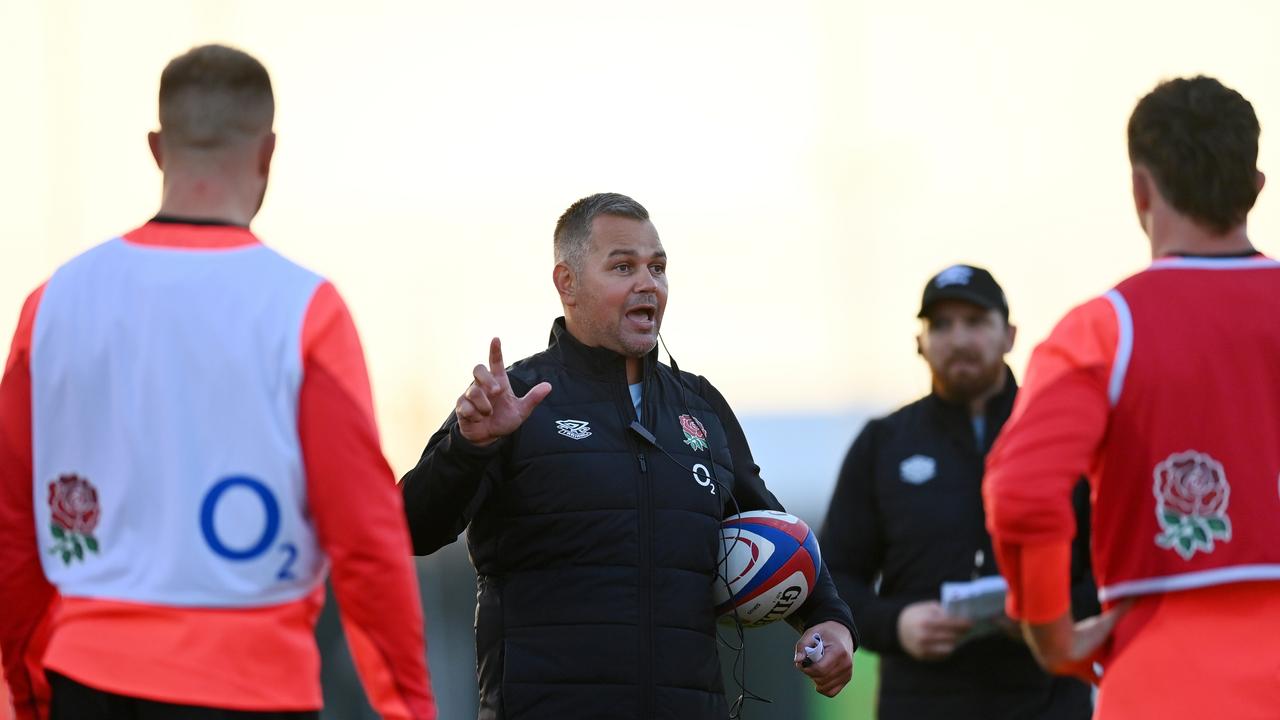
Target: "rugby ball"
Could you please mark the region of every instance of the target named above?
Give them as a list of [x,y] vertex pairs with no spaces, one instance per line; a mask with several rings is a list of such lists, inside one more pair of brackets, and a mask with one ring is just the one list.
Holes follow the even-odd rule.
[[717,613],[722,621],[732,622],[735,614],[743,626],[758,627],[787,617],[806,601],[814,586],[821,564],[820,552],[816,536],[803,520],[787,513],[772,511],[750,511],[726,518],[722,523],[717,571],[714,592]]

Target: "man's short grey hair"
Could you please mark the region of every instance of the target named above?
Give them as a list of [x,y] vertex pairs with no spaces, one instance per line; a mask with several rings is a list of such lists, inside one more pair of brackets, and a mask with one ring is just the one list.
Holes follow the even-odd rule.
[[563,262],[576,271],[581,271],[589,249],[590,235],[594,219],[601,215],[611,215],[643,221],[649,221],[649,214],[646,208],[630,197],[616,193],[599,193],[581,199],[572,204],[559,218],[554,232],[554,249],[556,263]]

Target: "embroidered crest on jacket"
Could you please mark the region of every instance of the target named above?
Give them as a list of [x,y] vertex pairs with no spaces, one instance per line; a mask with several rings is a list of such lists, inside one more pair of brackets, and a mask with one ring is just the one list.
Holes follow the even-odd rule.
[[582,440],[592,435],[588,421],[580,420],[567,419],[563,420],[557,420],[558,433],[574,440]]
[[680,415],[679,419],[684,435],[684,443],[696,451],[700,451],[704,450],[708,447],[707,438],[707,433],[704,425],[695,417],[691,415]]
[[910,484],[920,485],[933,479],[936,475],[937,466],[934,458],[925,455],[917,454],[902,461],[900,465],[900,476],[901,480]]

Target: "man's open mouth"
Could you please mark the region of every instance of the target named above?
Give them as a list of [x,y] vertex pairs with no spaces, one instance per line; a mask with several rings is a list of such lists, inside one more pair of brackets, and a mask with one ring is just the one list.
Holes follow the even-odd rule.
[[656,308],[649,306],[638,306],[632,308],[626,312],[626,318],[643,329],[648,329],[653,326],[656,316]]

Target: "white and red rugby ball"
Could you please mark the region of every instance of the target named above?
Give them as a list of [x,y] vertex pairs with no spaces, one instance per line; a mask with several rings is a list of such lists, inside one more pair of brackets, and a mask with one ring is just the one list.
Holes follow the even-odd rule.
[[754,627],[765,625],[788,616],[804,603],[813,589],[821,564],[820,552],[816,536],[803,520],[787,513],[772,511],[750,511],[726,518],[722,524],[715,594],[716,610],[723,621],[731,621],[734,610],[743,626]]

